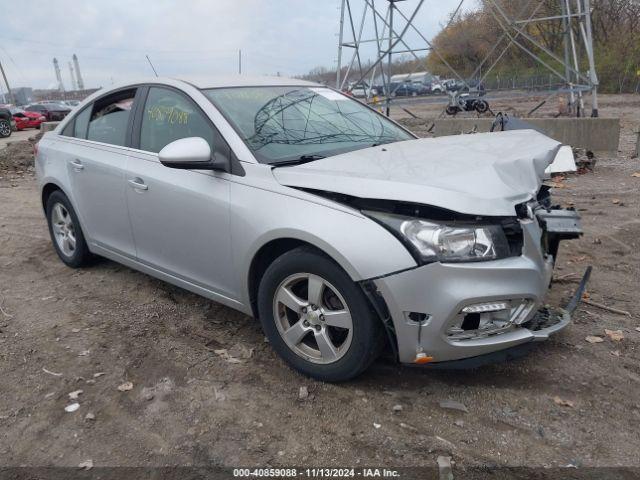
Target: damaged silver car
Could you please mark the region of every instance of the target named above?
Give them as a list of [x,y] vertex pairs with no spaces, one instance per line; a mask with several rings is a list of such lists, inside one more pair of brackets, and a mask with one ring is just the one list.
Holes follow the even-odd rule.
[[554,207],[543,179],[562,145],[538,132],[526,130],[422,139],[358,101],[326,87],[298,80],[239,77],[190,82],[156,78],[98,91],[82,103],[52,132],[46,133],[37,147],[36,168],[43,206],[55,250],[66,265],[79,268],[100,255],[259,318],[270,344],[287,363],[304,374],[326,381],[343,381],[363,372],[387,345],[401,363],[437,367],[471,366],[511,356],[567,326],[580,291],[566,310],[550,311],[544,306],[560,241],[581,235],[577,213]]

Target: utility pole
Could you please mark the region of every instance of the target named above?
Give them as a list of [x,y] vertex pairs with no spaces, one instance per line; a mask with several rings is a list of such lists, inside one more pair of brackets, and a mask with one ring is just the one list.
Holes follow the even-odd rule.
[[242,73],[242,51],[240,48],[238,51],[238,74],[241,75]]
[[590,0],[585,0],[581,7],[585,16],[580,19],[585,21],[581,25],[581,33],[582,33],[589,64],[589,76],[592,92],[592,110],[591,117],[599,117],[598,106],[597,88],[599,84],[599,82],[596,71],[593,48],[593,40],[591,14],[591,9]]
[[16,101],[12,91],[9,84],[8,80],[1,62],[0,63],[0,71],[3,77],[9,96],[11,103],[15,105]]
[[340,89],[341,87],[342,50],[343,48],[344,22],[345,8],[345,4],[346,0],[342,0],[341,5],[341,9],[339,27],[338,55],[337,63],[336,82],[336,89]]
[[394,7],[395,9],[394,1],[396,0],[389,0],[389,27],[388,50],[388,56],[387,79],[386,106],[386,116],[389,117],[390,116],[391,90],[392,58],[393,36],[393,25]]
[[568,17],[567,0],[560,0],[562,15],[563,38],[564,67],[565,83],[569,90],[568,96],[567,96],[569,112],[573,112],[575,104],[575,96],[573,87],[573,83],[571,79],[570,62],[570,40],[569,38],[571,25]]

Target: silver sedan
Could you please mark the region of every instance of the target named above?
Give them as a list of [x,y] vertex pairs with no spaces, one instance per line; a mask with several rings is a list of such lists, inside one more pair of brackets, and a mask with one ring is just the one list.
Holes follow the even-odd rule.
[[576,214],[552,208],[543,177],[561,145],[531,130],[422,139],[358,101],[329,88],[297,79],[236,77],[193,82],[157,78],[100,90],[80,104],[54,131],[46,133],[37,146],[36,171],[53,245],[63,263],[75,268],[89,264],[97,255],[111,259],[258,318],[272,346],[287,363],[304,374],[326,381],[344,381],[364,371],[386,346],[402,363],[435,366],[478,364],[545,338],[568,325],[568,312],[542,309],[560,240],[581,234]]

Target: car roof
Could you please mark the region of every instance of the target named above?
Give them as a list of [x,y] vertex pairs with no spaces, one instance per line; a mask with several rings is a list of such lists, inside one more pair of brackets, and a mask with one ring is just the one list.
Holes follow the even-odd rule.
[[165,77],[151,77],[136,79],[126,82],[120,82],[116,84],[110,85],[99,90],[102,93],[110,91],[143,84],[159,84],[174,85],[186,83],[196,88],[201,89],[231,87],[272,86],[303,86],[318,87],[324,85],[304,80],[284,77],[270,76],[234,75],[218,75],[214,76],[184,76],[179,78]]
[[[160,77],[149,77],[134,79],[124,82],[119,82],[99,89],[84,99],[76,109],[80,111],[88,104],[103,96],[119,90],[137,87],[141,85],[163,85],[184,88],[206,89],[210,88],[266,86],[294,86],[323,87],[324,85],[304,80],[284,77],[274,76],[230,75],[216,75],[214,76],[184,76],[180,78]],[[56,130],[65,128],[67,123],[74,117],[69,114],[61,123]]]
[[272,76],[233,75],[218,75],[220,76],[186,78],[179,79],[191,84],[201,89],[210,88],[233,87],[264,86],[290,85],[311,86],[318,86],[320,84],[303,80],[284,77]]

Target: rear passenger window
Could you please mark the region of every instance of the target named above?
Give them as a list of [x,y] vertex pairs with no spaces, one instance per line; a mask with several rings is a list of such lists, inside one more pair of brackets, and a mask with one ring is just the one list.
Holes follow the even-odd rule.
[[175,140],[190,137],[200,137],[205,139],[210,145],[213,152],[215,148],[215,133],[209,121],[194,103],[185,96],[172,90],[156,87],[150,87],[142,119],[139,149],[151,152],[157,153],[165,146]]
[[75,117],[73,136],[77,138],[85,139],[87,135],[87,129],[90,115],[92,111],[92,107],[90,106],[84,109],[80,114]]
[[114,145],[124,146],[126,142],[128,124],[134,100],[136,89],[132,89],[118,92],[98,100],[94,104],[89,121],[88,128],[87,139]]

